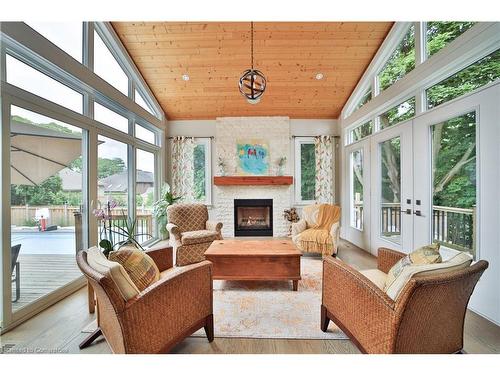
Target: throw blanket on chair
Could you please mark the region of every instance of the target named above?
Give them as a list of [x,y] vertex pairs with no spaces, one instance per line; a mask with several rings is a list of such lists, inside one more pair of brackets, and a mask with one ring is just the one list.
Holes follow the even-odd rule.
[[315,224],[300,234],[300,244],[303,250],[307,252],[320,252],[324,255],[331,255],[333,251],[333,239],[330,233],[333,224],[340,220],[340,209],[338,206],[334,206],[327,204],[321,204],[319,208],[318,217]]

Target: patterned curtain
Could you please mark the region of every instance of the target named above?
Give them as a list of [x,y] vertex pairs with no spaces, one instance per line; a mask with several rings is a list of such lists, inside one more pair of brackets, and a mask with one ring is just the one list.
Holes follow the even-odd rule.
[[317,203],[324,203],[333,204],[334,200],[334,136],[315,136],[315,150],[316,170],[315,193],[315,199]]
[[195,141],[193,137],[174,137],[172,141],[172,158],[171,162],[172,174],[172,192],[174,196],[182,196],[182,201],[189,202],[194,201],[194,155]]

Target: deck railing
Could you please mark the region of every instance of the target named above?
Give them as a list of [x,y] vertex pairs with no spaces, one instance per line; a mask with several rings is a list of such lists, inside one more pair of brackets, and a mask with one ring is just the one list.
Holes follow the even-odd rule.
[[[433,206],[432,222],[433,224],[433,240],[455,249],[463,251],[469,251],[475,254],[476,246],[475,240],[476,228],[476,211],[475,207],[469,208],[462,208],[439,206]],[[385,236],[393,236],[400,235],[401,229],[401,209],[399,203],[383,203],[381,209],[381,233]],[[362,228],[363,218],[363,203],[357,203],[354,205],[353,218],[353,226],[360,229]]]

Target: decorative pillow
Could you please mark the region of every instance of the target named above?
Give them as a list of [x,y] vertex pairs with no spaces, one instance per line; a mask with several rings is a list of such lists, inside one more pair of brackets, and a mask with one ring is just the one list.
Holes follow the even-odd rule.
[[433,244],[424,246],[419,248],[406,256],[400,260],[389,270],[384,290],[386,292],[401,273],[403,272],[404,268],[413,265],[432,264],[441,262],[441,256],[439,252],[440,245],[438,242]]
[[418,276],[427,276],[439,274],[446,272],[458,271],[471,265],[473,258],[469,253],[463,252],[457,252],[457,255],[444,262],[431,264],[421,264],[406,266],[401,273],[386,291],[387,294],[391,299],[396,300],[410,279],[418,274]]
[[110,261],[105,257],[100,249],[94,246],[87,250],[87,261],[90,267],[94,269],[95,271],[108,277],[114,282],[123,298],[127,301],[139,294],[139,290],[132,281],[122,265],[116,262]]
[[151,257],[141,250],[137,249],[126,248],[111,252],[109,255],[109,259],[117,262],[121,264],[139,290],[142,291],[155,282],[159,280],[160,276],[160,273],[158,268]]

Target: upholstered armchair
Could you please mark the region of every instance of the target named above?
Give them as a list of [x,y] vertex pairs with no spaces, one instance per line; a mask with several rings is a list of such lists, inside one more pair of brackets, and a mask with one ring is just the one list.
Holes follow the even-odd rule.
[[181,204],[170,205],[167,209],[168,220],[167,229],[170,235],[170,242],[173,246],[176,254],[176,266],[182,266],[199,262],[205,260],[204,253],[212,243],[213,241],[222,239],[221,228],[222,230],[222,223],[208,220],[208,210],[206,206],[202,204]]
[[[326,204],[317,204],[307,206],[303,209],[302,218],[296,223],[292,223],[292,240],[299,250],[303,252],[316,253],[324,255],[336,255],[340,238],[340,207]],[[326,214],[321,218],[320,213],[324,209]],[[317,238],[323,238],[323,243],[318,242]],[[309,236],[312,231],[317,236]]]
[[378,252],[378,269],[362,271],[357,271],[337,258],[330,257],[323,259],[323,287],[321,313],[321,330],[326,331],[330,320],[346,333],[360,350],[365,353],[459,353],[463,347],[463,331],[465,315],[469,299],[479,278],[488,266],[488,262],[482,260],[470,265],[470,261],[460,264],[452,264],[446,269],[417,273],[403,284],[394,299],[389,296],[389,291],[384,292],[385,277],[392,266],[406,254],[381,247]]
[[77,264],[94,290],[97,298],[97,330],[79,345],[81,349],[88,347],[98,336],[103,335],[114,353],[162,353],[167,352],[183,339],[204,327],[209,342],[213,341],[213,333],[212,280],[211,263],[207,261],[180,268],[172,268],[172,247],[146,251],[160,270],[160,279],[142,291],[138,291],[121,265],[106,259],[96,247],[86,250],[81,250],[77,255]]

